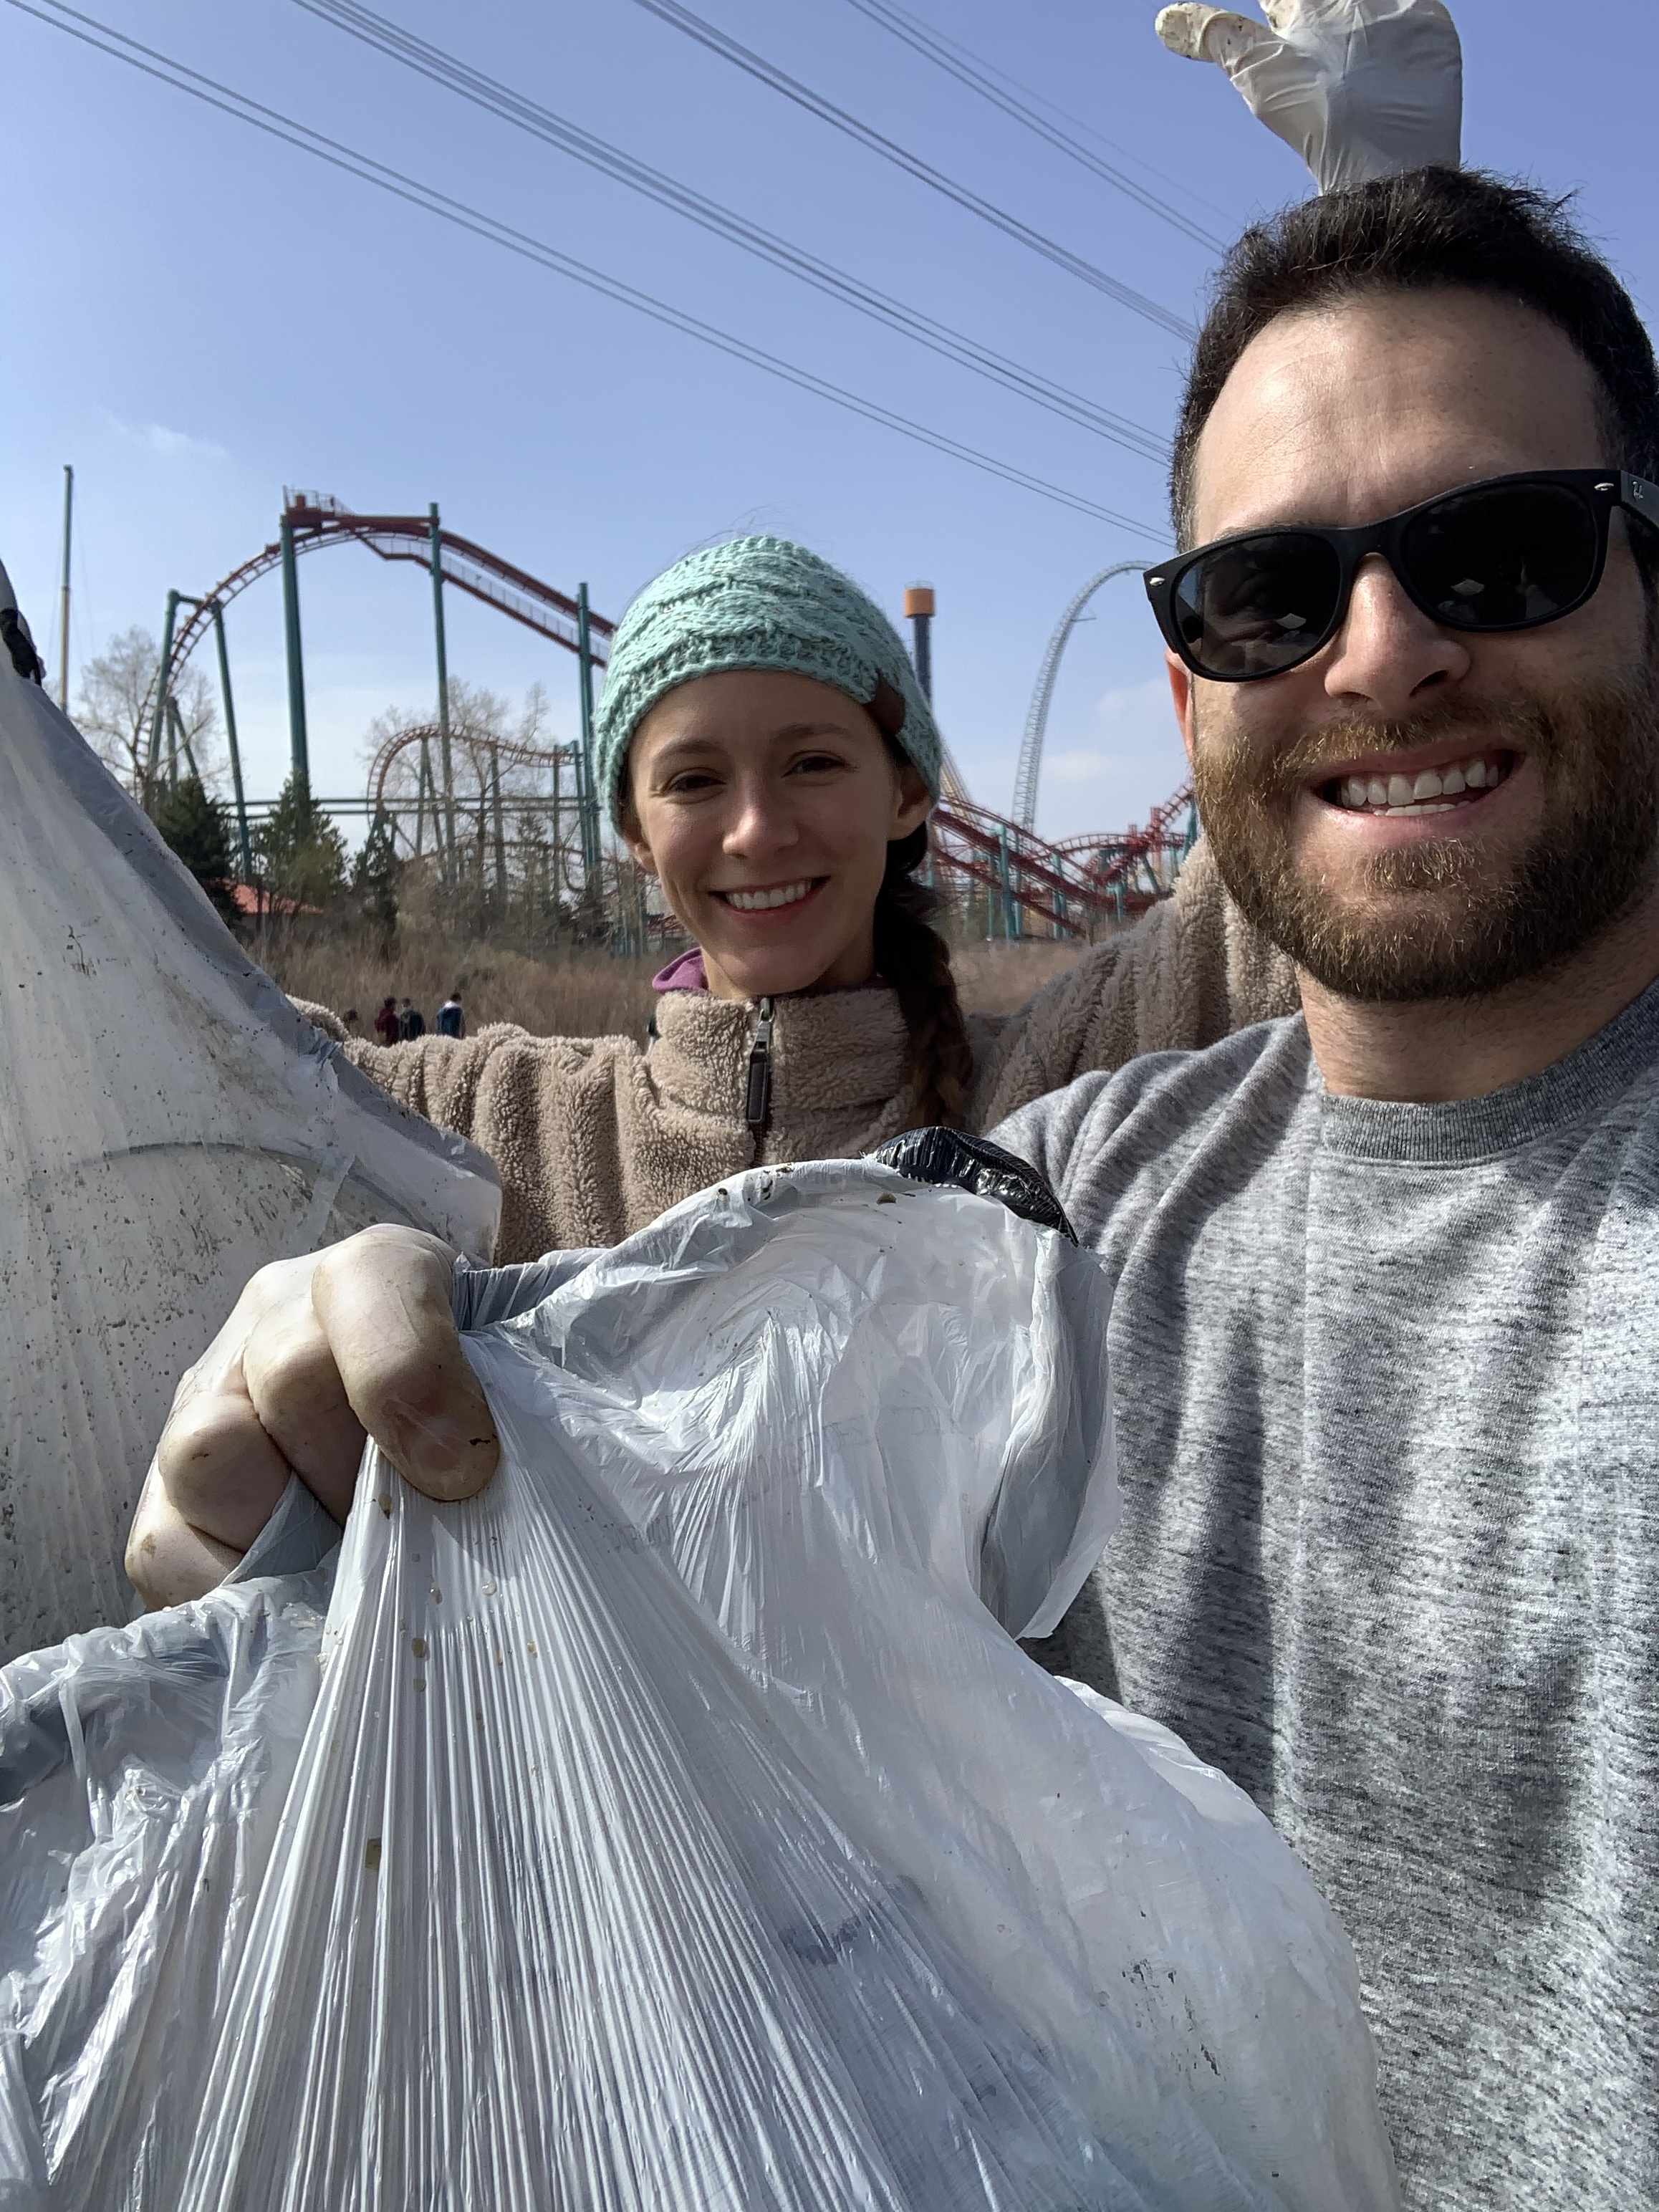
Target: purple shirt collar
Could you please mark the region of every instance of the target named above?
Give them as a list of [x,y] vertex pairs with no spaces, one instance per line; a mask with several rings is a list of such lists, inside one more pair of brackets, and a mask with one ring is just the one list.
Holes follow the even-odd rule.
[[659,970],[652,980],[652,988],[659,994],[672,991],[706,992],[708,988],[706,971],[702,947],[694,944]]
[[[706,969],[702,948],[694,944],[659,970],[652,979],[652,988],[659,994],[675,991],[706,993],[708,989]],[[884,980],[878,973],[870,979],[870,987],[885,988]]]

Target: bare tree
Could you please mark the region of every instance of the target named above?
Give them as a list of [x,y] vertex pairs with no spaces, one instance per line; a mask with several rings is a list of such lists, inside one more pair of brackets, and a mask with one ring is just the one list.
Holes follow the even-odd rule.
[[[102,760],[136,794],[140,791],[149,753],[160,651],[155,638],[136,624],[112,640],[106,651],[81,667],[76,724]],[[211,683],[204,672],[189,665],[175,672],[169,688],[179,715],[185,743],[205,787],[212,790],[222,781],[223,770],[219,750],[219,714]],[[161,752],[162,764],[168,759],[171,732],[163,728]]]

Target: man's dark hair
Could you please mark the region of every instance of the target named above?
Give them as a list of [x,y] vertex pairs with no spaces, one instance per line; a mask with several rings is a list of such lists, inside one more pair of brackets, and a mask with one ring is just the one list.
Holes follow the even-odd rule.
[[1506,297],[1552,321],[1573,343],[1599,381],[1606,465],[1659,477],[1659,371],[1646,330],[1624,287],[1567,216],[1568,201],[1478,172],[1430,167],[1316,197],[1246,231],[1218,272],[1212,301],[1195,348],[1179,419],[1171,470],[1171,505],[1180,544],[1190,544],[1196,442],[1227,379],[1249,341],[1281,313],[1328,306],[1367,292],[1460,288]]

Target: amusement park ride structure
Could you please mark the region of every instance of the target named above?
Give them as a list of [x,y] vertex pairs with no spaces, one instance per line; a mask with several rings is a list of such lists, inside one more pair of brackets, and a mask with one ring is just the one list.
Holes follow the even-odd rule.
[[[606,850],[592,771],[592,670],[604,666],[615,624],[589,610],[585,583],[573,598],[442,526],[435,503],[425,515],[357,514],[326,494],[288,493],[276,539],[199,598],[169,592],[161,659],[147,708],[151,727],[144,775],[145,803],[177,775],[179,749],[193,767],[172,690],[191,652],[214,631],[235,798],[240,874],[252,878],[251,824],[276,804],[245,799],[222,616],[225,605],[274,569],[283,575],[292,779],[311,793],[297,570],[299,556],[346,543],[428,568],[433,590],[438,717],[392,733],[375,753],[363,798],[314,800],[329,815],[356,815],[389,828],[396,848],[414,860],[433,859],[445,884],[457,882],[469,860],[505,890],[509,852],[548,871],[550,896],[571,908],[586,907],[616,941],[636,945],[677,930],[672,917],[646,915],[645,881],[631,863]],[[1093,939],[1100,927],[1126,920],[1168,894],[1196,831],[1195,817],[1186,787],[1127,833],[1045,841],[1033,829],[1043,736],[1060,656],[1087,602],[1103,584],[1134,564],[1119,564],[1092,577],[1070,604],[1044,654],[1024,731],[1011,817],[973,803],[952,762],[932,823],[931,877],[965,923],[988,936]],[[580,740],[548,746],[491,736],[481,743],[452,729],[444,617],[446,585],[482,601],[568,650],[577,660]],[[931,589],[913,587],[906,608],[918,631],[918,672],[931,692],[926,631],[934,611]],[[458,817],[465,822],[465,854],[458,836]]]

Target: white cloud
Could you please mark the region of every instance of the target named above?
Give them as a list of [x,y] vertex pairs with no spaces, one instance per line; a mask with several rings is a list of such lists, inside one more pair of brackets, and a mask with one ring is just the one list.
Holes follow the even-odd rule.
[[1160,674],[1135,684],[1115,688],[1098,696],[1080,728],[1074,720],[1066,734],[1071,742],[1044,749],[1037,823],[1042,834],[1062,838],[1084,831],[1121,832],[1132,821],[1144,821],[1152,805],[1166,799],[1185,777],[1185,763],[1166,684]]
[[219,460],[228,458],[227,449],[215,441],[153,422],[135,425],[127,422],[107,409],[102,409],[103,416],[111,428],[125,441],[137,445],[160,459],[169,460],[188,458]]
[[1042,777],[1060,784],[1075,785],[1091,782],[1120,763],[1115,757],[1101,751],[1088,750],[1073,750],[1056,753],[1045,751],[1042,763]]
[[1095,718],[1103,729],[1121,740],[1124,736],[1165,740],[1175,724],[1168,684],[1161,674],[1135,685],[1109,690],[1096,702]]

